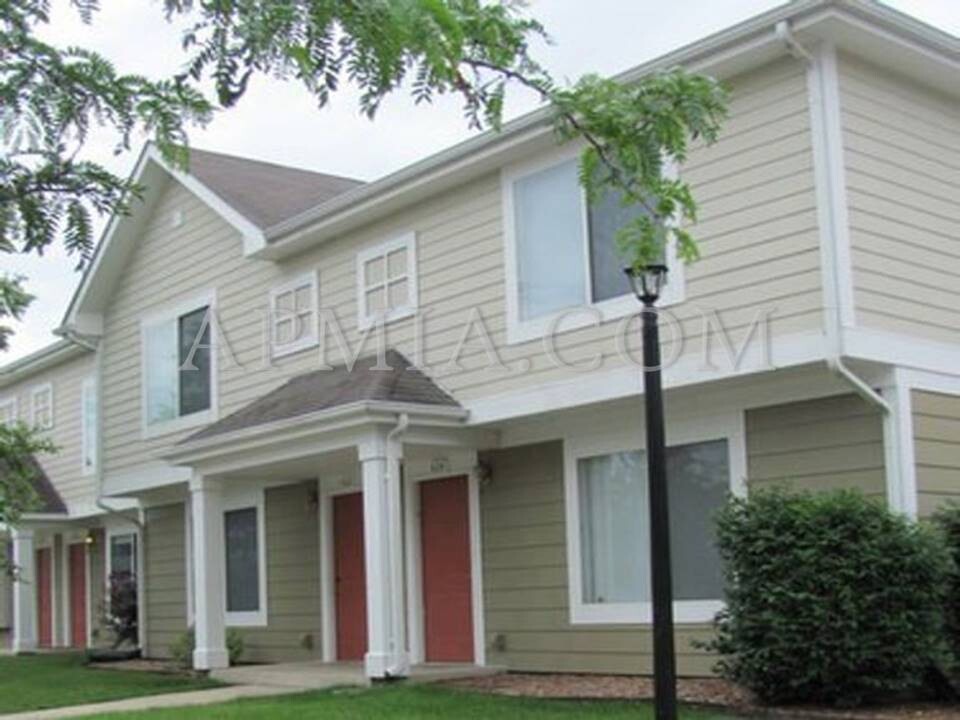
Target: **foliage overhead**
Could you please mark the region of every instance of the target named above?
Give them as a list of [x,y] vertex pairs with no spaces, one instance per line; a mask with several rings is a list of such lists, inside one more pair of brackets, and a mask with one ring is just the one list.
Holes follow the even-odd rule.
[[[42,453],[54,452],[55,448],[51,441],[40,435],[23,423],[18,422],[11,425],[0,424],[0,524],[11,525],[15,524],[22,514],[36,508],[39,499],[33,488],[33,480],[37,471],[36,456]],[[4,554],[0,553],[0,565]]]
[[940,535],[927,525],[915,523],[856,492],[793,493],[760,490],[744,499],[733,497],[718,515],[718,544],[724,565],[727,608],[717,618],[717,639],[707,646],[723,657],[717,669],[726,677],[751,689],[767,702],[852,705],[881,700],[923,687],[931,670],[949,661],[944,639],[943,608],[953,564]]
[[608,190],[618,193],[625,205],[642,205],[647,211],[619,230],[617,241],[626,262],[639,269],[662,258],[672,234],[683,261],[697,259],[697,245],[687,226],[696,220],[696,204],[689,185],[664,169],[685,160],[691,141],[715,142],[726,113],[726,95],[721,86],[710,78],[677,69],[648,75],[629,83],[587,75],[571,87],[561,87],[531,55],[531,42],[547,39],[544,26],[524,14],[522,3],[475,0],[294,0],[269,4],[256,0],[165,0],[168,16],[185,15],[194,21],[183,40],[190,57],[186,71],[179,81],[212,79],[220,103],[229,108],[241,99],[254,75],[267,74],[299,80],[323,107],[342,84],[351,83],[361,89],[360,108],[372,117],[387,96],[408,86],[417,102],[427,102],[437,95],[456,94],[463,98],[465,117],[472,126],[500,128],[507,86],[512,83],[531,89],[549,106],[555,128],[563,140],[583,143],[580,178],[591,199]]

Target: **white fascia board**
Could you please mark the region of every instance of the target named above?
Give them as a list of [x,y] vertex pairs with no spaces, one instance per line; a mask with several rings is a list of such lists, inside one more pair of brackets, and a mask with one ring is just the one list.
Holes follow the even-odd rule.
[[[114,214],[107,225],[98,244],[91,262],[70,302],[61,325],[61,332],[72,330],[82,333],[96,335],[102,333],[101,315],[99,310],[89,311],[83,305],[93,285],[112,282],[113,277],[123,269],[108,262],[118,238],[126,224],[135,221],[131,217]],[[153,143],[149,142],[143,148],[130,176],[133,183],[141,183],[150,166],[158,167],[196,196],[235,229],[239,232],[243,240],[245,254],[255,253],[266,244],[266,238],[261,229],[231,206],[195,177],[168,164]]]

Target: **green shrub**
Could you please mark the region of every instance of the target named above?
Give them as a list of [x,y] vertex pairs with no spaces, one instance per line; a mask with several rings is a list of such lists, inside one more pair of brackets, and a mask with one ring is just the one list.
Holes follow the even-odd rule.
[[960,504],[952,503],[940,509],[933,517],[934,522],[942,532],[954,563],[950,577],[948,594],[945,603],[945,622],[947,634],[953,657],[953,667],[955,671],[960,665]]
[[806,702],[851,705],[877,700],[922,687],[926,671],[944,660],[943,609],[952,563],[940,535],[930,527],[911,522],[855,492],[794,493],[778,490],[752,493],[750,499],[732,499],[718,515],[718,542],[725,572],[727,608],[717,619],[717,638],[708,645],[723,656],[718,668],[722,675],[753,690],[764,701],[782,703]]
[[[193,654],[196,642],[194,628],[190,629],[178,637],[170,647],[171,657],[177,665],[185,669],[193,668]],[[233,628],[228,628],[226,635],[226,641],[229,663],[232,667],[239,662],[245,650],[244,640],[240,632]]]

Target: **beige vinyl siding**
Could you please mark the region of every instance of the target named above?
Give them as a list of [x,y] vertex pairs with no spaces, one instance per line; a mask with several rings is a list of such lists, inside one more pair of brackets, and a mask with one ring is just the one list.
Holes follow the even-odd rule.
[[882,417],[880,412],[855,395],[844,395],[746,410],[746,440],[748,460],[748,482],[751,489],[784,486],[805,490],[858,489],[870,497],[885,498],[885,486]]
[[89,532],[93,540],[88,549],[90,572],[89,578],[90,584],[89,592],[90,602],[89,615],[91,619],[90,635],[94,646],[112,645],[112,639],[104,627],[103,620],[106,608],[108,583],[106,575],[106,532],[101,529],[95,529]]
[[0,400],[15,396],[17,400],[18,416],[20,420],[29,424],[31,420],[32,389],[40,385],[51,384],[53,390],[54,414],[54,425],[52,429],[43,433],[56,445],[57,451],[51,454],[40,454],[38,458],[47,475],[68,507],[93,504],[95,492],[95,475],[82,473],[82,423],[81,390],[83,381],[95,373],[95,354],[89,353],[76,358],[72,358],[20,381],[12,387],[0,388]]
[[165,658],[170,656],[170,648],[188,629],[187,611],[185,503],[147,508],[144,543],[144,576],[147,593],[145,613],[147,653],[150,657]]
[[928,516],[944,503],[960,501],[960,396],[913,390],[911,394],[919,516]]
[[956,282],[960,268],[960,104],[911,80],[904,80],[886,68],[879,68],[848,55],[842,55],[839,63],[843,133],[857,322],[867,327],[916,335],[927,339],[955,343],[960,326],[960,290]]
[[287,662],[317,659],[322,655],[321,633],[322,617],[320,601],[319,554],[319,531],[316,501],[316,480],[267,490],[265,500],[266,516],[267,584],[268,625],[264,628],[237,628],[244,640],[245,651],[242,660],[252,662]]
[[[650,673],[652,669],[652,637],[649,628],[611,625],[571,625],[569,613],[564,505],[562,443],[551,442],[484,453],[483,458],[491,467],[491,482],[481,489],[484,601],[488,663],[515,671],[555,671],[597,673]],[[678,672],[683,675],[709,675],[716,659],[690,643],[711,637],[707,625],[686,625],[677,628]]]
[[[185,436],[184,432],[142,440],[140,317],[165,305],[213,288],[217,292],[218,318],[226,348],[220,353],[219,412],[223,417],[269,391],[290,376],[317,368],[317,352],[305,351],[269,362],[264,340],[269,288],[308,271],[318,271],[321,307],[332,309],[354,350],[357,346],[356,252],[410,231],[415,231],[420,307],[428,313],[424,322],[424,348],[431,375],[462,401],[577,375],[574,371],[553,367],[539,340],[507,347],[501,177],[498,171],[427,199],[387,218],[277,264],[243,258],[240,235],[185,189],[173,182],[160,193],[152,218],[143,231],[106,313],[104,346],[106,466],[109,474],[133,470]],[[695,148],[682,172],[692,181],[701,203],[701,221],[695,230],[702,243],[703,259],[687,270],[687,302],[673,309],[682,327],[686,352],[699,354],[703,323],[701,307],[718,311],[735,342],[739,343],[761,310],[772,312],[772,337],[818,330],[821,311],[819,258],[804,69],[799,63],[785,59],[732,80],[731,116],[721,141],[711,148]],[[582,361],[601,351],[607,368],[624,364],[616,349],[616,322],[562,334],[557,348],[570,362]],[[514,369],[529,364],[529,373],[509,373],[483,368],[487,358],[474,330],[457,367],[449,362],[475,307],[502,359]],[[415,349],[415,322],[409,318],[387,325],[387,343],[412,357]],[[183,225],[174,228],[169,217],[178,208],[184,215]],[[341,355],[332,341],[329,362],[339,362]],[[374,352],[372,340],[363,352]]]

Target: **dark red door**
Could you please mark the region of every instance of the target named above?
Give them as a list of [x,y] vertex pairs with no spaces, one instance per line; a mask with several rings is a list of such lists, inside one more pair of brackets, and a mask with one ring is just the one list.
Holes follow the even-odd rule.
[[87,599],[86,576],[86,544],[81,543],[69,545],[69,574],[71,645],[75,648],[82,648],[86,647],[87,629]]
[[52,552],[50,548],[36,550],[37,609],[38,613],[38,646],[45,648],[52,647]]
[[366,584],[365,577],[363,499],[361,492],[334,497],[333,514],[335,556],[337,643],[337,660],[362,660],[367,650]]
[[474,662],[468,481],[466,477],[420,482],[422,559],[426,660],[436,662]]

